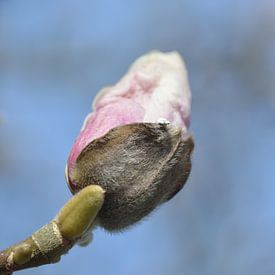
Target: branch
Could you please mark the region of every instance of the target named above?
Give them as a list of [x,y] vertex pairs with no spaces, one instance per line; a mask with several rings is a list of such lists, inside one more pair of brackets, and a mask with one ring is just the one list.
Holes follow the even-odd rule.
[[15,271],[39,266],[47,264],[56,263],[60,260],[62,255],[66,253],[72,248],[74,244],[81,240],[92,230],[94,222],[98,212],[101,208],[104,200],[104,190],[97,185],[89,185],[83,189],[68,201],[53,220],[35,232],[29,237],[21,242],[10,247],[0,252],[0,275],[7,275],[11,274]]

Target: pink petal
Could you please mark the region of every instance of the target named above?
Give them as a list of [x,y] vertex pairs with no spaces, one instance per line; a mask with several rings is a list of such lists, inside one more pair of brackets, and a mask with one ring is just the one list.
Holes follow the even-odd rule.
[[188,82],[185,66],[179,54],[175,52],[168,53],[152,52],[137,59],[130,68],[127,74],[114,86],[103,89],[96,98],[93,104],[94,111],[87,116],[81,131],[72,148],[68,161],[68,170],[69,178],[71,178],[74,165],[79,154],[91,141],[104,135],[111,129],[118,126],[138,122],[157,122],[164,119],[175,125],[181,127],[185,133],[189,124],[189,120],[191,104],[191,94]]

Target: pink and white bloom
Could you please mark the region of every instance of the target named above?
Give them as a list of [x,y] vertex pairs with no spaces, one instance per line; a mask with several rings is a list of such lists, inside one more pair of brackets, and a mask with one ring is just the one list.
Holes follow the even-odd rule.
[[107,87],[101,90],[97,96],[93,104],[93,111],[86,118],[80,133],[73,146],[67,162],[66,173],[67,181],[73,193],[84,187],[82,183],[80,186],[76,179],[75,172],[76,164],[81,153],[93,142],[95,142],[108,134],[110,130],[118,128],[127,125],[137,124],[156,125],[167,124],[172,138],[176,129],[180,129],[180,135],[179,139],[185,142],[188,140],[190,146],[189,157],[185,160],[190,162],[190,155],[193,148],[193,143],[190,136],[187,131],[189,125],[191,105],[191,94],[188,82],[185,66],[179,54],[175,52],[166,53],[158,52],[152,52],[141,57],[134,62],[128,71],[118,83],[113,86]]

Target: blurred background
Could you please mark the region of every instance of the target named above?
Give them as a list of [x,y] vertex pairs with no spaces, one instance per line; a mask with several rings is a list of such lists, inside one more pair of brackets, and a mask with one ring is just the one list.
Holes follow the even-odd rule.
[[38,274],[149,275],[212,275],[275,274],[275,167],[275,85],[274,81],[275,59],[275,2],[250,0],[176,1],[130,1],[50,0],[46,1],[26,0],[0,0],[0,233],[0,250],[24,238],[54,217],[57,211],[71,195],[65,183],[64,168],[69,151],[96,94],[102,87],[116,82],[126,71],[129,65],[139,56],[153,49],[165,51],[178,50],[186,60],[193,97],[191,131],[195,138],[192,173],[184,189],[172,200],[157,210],[147,219],[123,234],[112,235],[101,230],[95,230],[93,243],[85,249],[76,247],[57,264],[24,271],[19,274]]

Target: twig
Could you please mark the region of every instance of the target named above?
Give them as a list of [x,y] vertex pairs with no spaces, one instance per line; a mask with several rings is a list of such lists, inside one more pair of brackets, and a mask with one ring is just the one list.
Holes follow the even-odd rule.
[[75,243],[82,239],[91,229],[98,212],[100,210],[104,200],[104,190],[100,187],[96,185],[90,185],[83,189],[68,201],[53,220],[34,233],[28,238],[19,243],[12,246],[0,252],[0,275],[7,275],[11,274],[15,271],[35,267],[47,264],[56,263],[61,260],[61,256],[69,251]]

